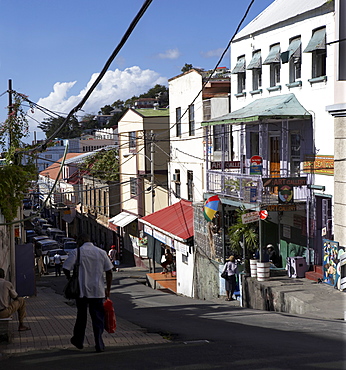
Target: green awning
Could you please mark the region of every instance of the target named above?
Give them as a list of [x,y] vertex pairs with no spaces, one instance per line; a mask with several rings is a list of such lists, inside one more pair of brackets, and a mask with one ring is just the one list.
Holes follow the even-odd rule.
[[300,38],[296,38],[291,41],[288,48],[286,52],[281,53],[281,57],[282,63],[286,63],[294,56],[299,57],[300,55],[301,40]]
[[284,95],[280,95],[256,100],[242,108],[228,114],[202,122],[202,126],[207,126],[225,124],[252,123],[255,123],[265,119],[310,119],[311,115],[298,101],[294,94],[288,94]]
[[314,31],[313,35],[304,51],[305,52],[312,52],[316,50],[325,49],[326,47],[326,28],[324,28]]
[[252,59],[247,67],[247,70],[256,69],[260,69],[261,67],[262,62],[261,53],[259,50],[258,52],[254,53]]
[[236,66],[235,67],[232,71],[231,73],[233,74],[244,73],[245,71],[245,57],[240,57],[237,62]]
[[274,63],[280,63],[280,44],[276,44],[278,45],[273,45],[270,49],[270,51],[267,57],[263,63],[265,65],[271,64]]

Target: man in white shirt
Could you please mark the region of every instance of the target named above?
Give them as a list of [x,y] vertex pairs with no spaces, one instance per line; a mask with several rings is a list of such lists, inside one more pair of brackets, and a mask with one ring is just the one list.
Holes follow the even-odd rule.
[[4,269],[0,268],[0,318],[8,318],[16,312],[18,312],[19,324],[18,330],[23,331],[30,330],[30,328],[24,325],[23,321],[26,316],[26,304],[24,298],[18,296],[18,294],[15,290],[11,282],[4,279],[5,275]]
[[[107,255],[107,253],[90,242],[88,235],[82,234],[79,238],[78,242],[80,253],[79,280],[80,290],[80,297],[76,299],[77,311],[77,316],[71,341],[74,346],[79,349],[83,349],[83,345],[87,320],[87,311],[89,306],[89,311],[92,321],[95,343],[96,352],[103,352],[105,348],[102,337],[104,326],[104,313],[103,302],[104,298],[109,298],[112,279],[112,264]],[[63,269],[66,276],[70,278],[70,272],[74,267],[77,260],[77,256],[78,248],[72,250],[63,265]],[[106,272],[106,290],[104,286],[104,272]]]

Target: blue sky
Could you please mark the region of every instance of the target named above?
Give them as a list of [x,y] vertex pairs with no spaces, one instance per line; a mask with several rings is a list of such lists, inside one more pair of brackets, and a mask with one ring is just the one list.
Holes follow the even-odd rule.
[[[12,79],[13,89],[28,96],[33,101],[54,111],[67,114],[81,99],[88,87],[118,44],[130,23],[144,2],[143,0],[91,0],[87,1],[77,0],[0,0],[0,95],[8,89],[8,80]],[[167,80],[181,73],[181,68],[187,63],[206,69],[213,69],[232,36],[250,1],[220,0],[214,3],[208,0],[154,0],[111,66],[109,71],[84,107],[84,112],[93,114],[106,104],[111,104],[118,99],[123,100],[146,91],[157,83],[167,84]],[[275,0],[256,0],[244,24],[248,23]],[[6,119],[7,94],[0,97],[0,123]],[[220,66],[229,67],[229,54],[226,55]],[[33,116],[40,122],[45,117],[36,111]],[[30,121],[30,131],[36,130],[34,121]],[[44,134],[37,129],[37,138],[44,138]],[[32,136],[27,141],[33,140]]]

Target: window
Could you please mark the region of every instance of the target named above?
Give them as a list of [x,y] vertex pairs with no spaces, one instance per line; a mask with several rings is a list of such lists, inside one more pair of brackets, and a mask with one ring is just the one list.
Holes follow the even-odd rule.
[[247,70],[252,70],[252,90],[254,91],[259,90],[262,85],[262,64],[261,51],[254,51],[252,59],[249,64],[247,68]]
[[209,99],[203,101],[203,120],[206,121],[211,119],[211,100]]
[[195,134],[195,124],[194,109],[194,105],[192,104],[193,105],[189,105],[189,136],[194,136]]
[[301,143],[300,139],[301,137],[299,132],[292,132],[290,135],[290,150],[291,164],[290,166],[291,176],[299,176],[300,174],[300,165],[301,161],[300,157],[301,149]]
[[187,190],[188,200],[193,201],[193,171],[188,170],[187,173]]
[[[214,125],[213,128],[213,148],[214,152],[217,151],[224,151],[227,153],[229,149],[229,134],[227,130],[228,127],[224,125]],[[222,141],[224,141],[224,147],[222,147]]]
[[257,132],[251,132],[250,135],[250,157],[254,156],[255,155],[259,155],[259,133]]
[[182,255],[182,263],[189,265],[188,264],[188,253],[187,255],[183,254]]
[[181,136],[181,107],[177,107],[179,108],[176,108],[176,136],[179,137]]
[[278,85],[280,82],[280,71],[281,67],[280,58],[280,44],[275,44],[270,46],[270,50],[268,55],[264,62],[263,61],[263,65],[269,65],[270,67],[270,87],[274,87]]
[[235,67],[232,71],[232,74],[237,74],[237,92],[238,94],[242,94],[243,93],[245,89],[246,78],[245,59],[245,55],[238,57],[237,63]]
[[316,78],[321,77],[326,75],[326,28],[324,27],[313,31],[313,35],[303,53],[312,53],[312,78]]
[[182,197],[181,196],[181,191],[180,174],[180,170],[176,169],[175,172],[175,194],[176,192],[175,196],[178,198]]
[[134,131],[130,132],[129,133],[129,148],[131,149],[135,149],[136,147],[136,132]]
[[136,196],[137,194],[137,179],[133,177],[131,177],[130,180],[130,192],[131,196]]
[[296,37],[296,38],[291,39],[290,44],[288,50],[284,53],[280,54],[282,55],[282,62],[289,62],[289,80],[290,84],[295,82],[301,78],[301,41],[300,37]]

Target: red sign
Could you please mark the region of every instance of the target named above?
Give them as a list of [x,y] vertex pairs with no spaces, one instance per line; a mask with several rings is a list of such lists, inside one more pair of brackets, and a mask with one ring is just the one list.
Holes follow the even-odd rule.
[[263,210],[259,212],[259,215],[261,220],[265,220],[268,216],[268,211],[264,210]]
[[252,156],[250,160],[250,163],[253,164],[258,165],[262,165],[263,160],[261,156],[255,155],[256,156]]

